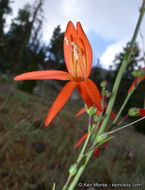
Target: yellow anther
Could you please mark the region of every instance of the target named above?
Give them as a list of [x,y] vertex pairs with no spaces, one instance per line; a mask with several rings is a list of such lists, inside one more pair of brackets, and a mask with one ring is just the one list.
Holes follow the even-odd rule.
[[76,62],[77,61],[79,57],[79,55],[77,51],[78,47],[76,43],[75,42],[71,42],[72,46],[74,46],[73,51]]
[[64,38],[66,42],[66,45],[69,45],[69,41],[67,37]]

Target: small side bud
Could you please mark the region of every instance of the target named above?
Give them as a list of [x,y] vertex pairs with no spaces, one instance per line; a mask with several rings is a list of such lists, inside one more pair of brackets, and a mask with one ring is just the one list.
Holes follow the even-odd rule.
[[105,92],[105,95],[108,99],[111,95],[111,94],[107,89]]
[[100,84],[101,87],[104,88],[105,88],[107,84],[106,79],[104,82],[103,80]]
[[139,116],[140,113],[139,110],[140,112],[139,108],[131,108],[131,110],[130,108],[128,112],[129,116]]
[[97,117],[99,116],[95,115],[93,117],[93,121],[96,122],[97,122],[99,118]]
[[96,124],[92,124],[92,129],[96,128]]
[[144,74],[143,70],[136,70],[133,72],[133,76],[138,77],[142,77]]
[[73,176],[77,173],[77,168],[78,170],[77,165],[76,163],[70,167],[69,169],[69,173],[72,177]]
[[96,140],[98,143],[102,142],[103,141],[107,138],[108,134],[109,133],[103,133],[103,134],[97,137]]
[[93,106],[88,109],[86,103],[85,106],[86,112],[90,115],[92,115],[96,113],[97,108],[96,108]]

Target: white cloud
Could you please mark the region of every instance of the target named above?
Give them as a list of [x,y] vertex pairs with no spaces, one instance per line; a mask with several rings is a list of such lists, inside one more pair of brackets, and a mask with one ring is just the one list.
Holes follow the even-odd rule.
[[125,47],[127,42],[128,42],[127,40],[124,40],[114,43],[107,47],[107,48],[103,54],[100,58],[100,61],[104,67],[104,68],[109,69],[109,65],[112,65],[114,59],[116,54],[120,53],[122,51],[123,47]]
[[[59,24],[61,25],[63,30],[65,30],[66,25],[69,20],[72,20],[75,24],[75,22],[80,21],[84,27],[85,31],[93,30],[104,38],[108,40],[109,39],[121,40],[123,38],[130,37],[134,30],[137,20],[139,13],[139,7],[141,6],[142,0],[106,0],[90,0],[92,1],[84,0],[48,0],[44,0],[44,18],[43,39],[49,40],[52,34],[53,29]],[[27,0],[15,0],[12,6],[15,17],[18,9],[19,8],[23,8],[24,4],[30,2]],[[31,0],[31,4],[34,3],[34,0]],[[145,26],[143,32],[145,34]]]
[[[121,50],[123,46],[125,46],[126,42],[130,40],[133,34],[137,21],[139,14],[139,8],[142,4],[142,0],[100,0],[102,1],[96,0],[64,0],[44,0],[44,13],[43,36],[42,40],[48,43],[52,35],[53,30],[57,25],[61,25],[62,30],[65,31],[66,26],[69,20],[71,20],[75,23],[78,21],[80,21],[86,33],[90,31],[93,31],[105,41],[110,40],[116,41],[117,42],[108,47],[104,53],[101,57],[101,60],[105,67],[108,68],[108,66],[113,60],[115,54]],[[30,2],[29,0],[16,0],[12,5],[14,16],[18,15],[17,14],[18,8],[23,8],[24,4]],[[142,24],[141,30],[143,35],[145,35],[145,19]],[[31,4],[33,4],[35,0],[31,0]]]

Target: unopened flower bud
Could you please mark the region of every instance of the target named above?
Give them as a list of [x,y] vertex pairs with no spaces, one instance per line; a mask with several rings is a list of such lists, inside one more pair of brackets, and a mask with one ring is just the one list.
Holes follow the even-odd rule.
[[130,108],[128,112],[129,116],[138,116],[140,114],[139,109],[140,108],[131,108],[131,110]]
[[97,137],[96,140],[98,143],[102,142],[103,141],[107,138],[108,134],[107,133],[103,133],[103,134]]
[[98,121],[98,116],[94,115],[93,117],[93,121],[96,122]]
[[85,103],[85,108],[87,113],[90,115],[91,115],[95,114],[97,109],[93,106],[88,109],[86,104]]
[[104,88],[105,88],[107,84],[106,79],[104,82],[103,80],[100,84],[101,87]]
[[144,71],[142,70],[135,70],[133,73],[134,76],[137,77],[142,77],[144,75]]
[[69,169],[69,173],[72,177],[73,176],[77,173],[77,164],[76,163],[70,167]]
[[105,95],[108,99],[111,95],[111,94],[107,89],[105,92]]

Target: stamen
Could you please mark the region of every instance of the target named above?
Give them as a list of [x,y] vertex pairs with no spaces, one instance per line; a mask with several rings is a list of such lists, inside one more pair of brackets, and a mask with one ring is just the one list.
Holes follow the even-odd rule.
[[67,37],[65,36],[64,40],[66,41],[66,45],[69,45],[69,41]]
[[[85,61],[82,55],[82,53],[76,42],[73,42],[73,40],[70,44],[69,41],[69,39],[65,36],[64,40],[66,41],[66,45],[69,46],[69,50],[71,59],[70,58],[70,63],[72,67],[72,75],[75,77],[82,78],[83,80],[86,76],[86,68]],[[79,56],[80,58],[80,63],[78,62],[79,60]],[[71,56],[73,52],[73,57],[71,57]],[[82,72],[81,73],[81,74],[78,73]]]
[[73,51],[76,62],[78,60],[79,56],[77,52],[78,47],[76,43],[72,42],[71,43],[73,47],[74,45]]
[[83,74],[85,79],[86,77],[86,66],[84,61],[85,61],[83,58],[80,48],[78,48],[79,54],[81,59],[81,63],[82,63],[80,67],[81,69],[82,71],[83,69]]
[[73,50],[75,61],[78,61],[80,55],[80,57],[81,61],[78,65],[80,69],[80,73],[81,72],[83,77],[85,78],[86,76],[86,72],[85,61],[84,63],[85,60],[83,58],[82,53],[78,45],[76,44],[78,43],[72,42],[71,41],[71,45],[74,47]]

